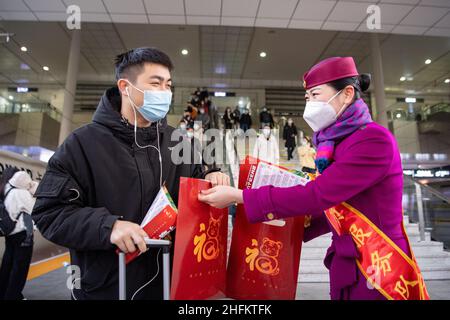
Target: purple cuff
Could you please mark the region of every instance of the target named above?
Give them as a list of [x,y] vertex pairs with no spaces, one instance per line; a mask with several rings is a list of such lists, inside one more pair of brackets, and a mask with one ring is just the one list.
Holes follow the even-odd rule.
[[274,212],[273,205],[271,201],[270,192],[271,186],[264,186],[257,189],[243,189],[243,198],[244,206],[248,221],[251,223],[255,223],[260,222],[276,219],[276,213]]

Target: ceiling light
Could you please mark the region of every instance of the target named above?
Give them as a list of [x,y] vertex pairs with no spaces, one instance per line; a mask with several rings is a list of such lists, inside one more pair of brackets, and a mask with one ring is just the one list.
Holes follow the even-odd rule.
[[189,51],[186,49],[182,49],[181,53],[183,54],[181,55],[188,55]]
[[413,81],[414,78],[412,77],[406,77],[406,80],[409,81]]
[[9,97],[9,100],[13,100],[13,96],[9,95],[8,99]]
[[400,79],[400,81],[405,81],[406,79],[406,77],[402,76]]
[[262,52],[261,51],[259,55],[261,58],[265,58],[267,55],[267,53],[263,51]]
[[446,83],[450,83],[450,79],[449,78],[445,79],[444,83],[445,82]]
[[406,103],[416,103],[416,98],[412,97],[406,97],[405,100]]
[[16,92],[21,93],[26,93],[30,90],[29,89],[28,87],[17,87],[16,90]]
[[45,71],[49,71],[49,67],[47,66],[43,66],[43,70]]
[[221,65],[219,65],[215,67],[215,73],[218,74],[226,74],[227,71],[225,66]]
[[20,48],[22,52],[27,52],[27,47],[23,46]]
[[431,59],[427,59],[426,61],[425,59],[425,64],[427,64],[427,65],[431,63]]
[[401,114],[399,113],[397,113],[396,116],[396,118],[401,118]]

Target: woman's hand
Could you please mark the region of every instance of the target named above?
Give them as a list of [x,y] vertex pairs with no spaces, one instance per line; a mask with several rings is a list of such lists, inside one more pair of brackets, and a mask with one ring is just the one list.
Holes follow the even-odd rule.
[[242,190],[229,186],[225,186],[221,185],[223,186],[218,186],[211,188],[207,190],[203,190],[199,193],[198,197],[199,201],[206,203],[213,207],[221,209],[229,206],[233,204],[243,203]]

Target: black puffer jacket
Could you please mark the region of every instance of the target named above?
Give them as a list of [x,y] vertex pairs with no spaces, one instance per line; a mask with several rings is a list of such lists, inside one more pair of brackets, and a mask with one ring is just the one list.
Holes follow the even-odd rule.
[[[81,289],[75,289],[73,293],[77,299],[118,299],[118,260],[115,248],[110,242],[111,229],[115,221],[120,218],[140,224],[145,214],[159,190],[160,170],[158,152],[153,148],[139,149],[134,142],[134,129],[120,114],[121,98],[117,87],[105,91],[93,118],[93,122],[74,131],[64,142],[49,161],[47,170],[35,194],[37,199],[32,216],[41,233],[49,240],[70,249],[71,264],[79,266],[81,273]],[[175,165],[171,160],[171,148],[179,142],[170,140],[174,129],[164,120],[159,122],[160,143],[162,156],[162,178],[176,204],[178,200],[179,179],[183,176],[203,178],[206,174],[201,165],[187,164]],[[134,292],[155,275],[157,267],[156,263],[157,249],[152,249],[129,264],[127,268],[127,295],[130,299]],[[135,297],[135,299],[160,299],[162,295],[162,272],[158,277]],[[157,144],[157,124],[153,123],[149,128],[138,128],[137,137],[139,145]]]
[[285,147],[290,148],[288,147],[292,147],[292,148],[296,146],[295,139],[296,135],[297,137],[298,132],[296,127],[295,124],[290,125],[286,124],[284,127],[283,132],[283,138],[285,141]]

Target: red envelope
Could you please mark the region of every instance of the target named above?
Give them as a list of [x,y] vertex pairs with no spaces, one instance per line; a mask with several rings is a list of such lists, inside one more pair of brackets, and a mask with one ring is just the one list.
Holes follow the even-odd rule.
[[[141,226],[150,239],[161,239],[175,229],[177,216],[177,209],[165,186],[163,186],[157,195],[142,223]],[[128,264],[141,254],[137,249],[134,253],[126,253],[125,258],[126,264]],[[119,248],[115,252],[120,253]]]
[[200,191],[211,188],[210,181],[181,177],[180,182],[177,224],[177,230],[175,241],[174,256],[171,289],[171,299],[178,299],[183,300],[217,298],[224,297],[226,281],[226,253],[228,225],[228,209],[217,209],[197,200]]
[[[238,205],[233,231],[227,274],[227,297],[238,299],[268,299],[272,300],[279,299],[295,299],[304,226],[304,217],[285,219],[285,225],[281,227],[262,223],[250,224],[247,220],[243,205]],[[261,161],[247,156],[246,161],[240,165],[239,188],[251,188],[257,165]]]

